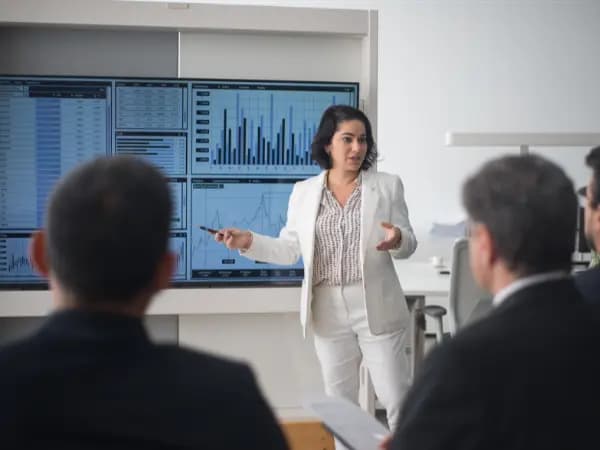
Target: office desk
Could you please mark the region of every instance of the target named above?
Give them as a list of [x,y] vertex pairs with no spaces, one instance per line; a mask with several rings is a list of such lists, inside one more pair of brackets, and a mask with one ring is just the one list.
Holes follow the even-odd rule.
[[[443,326],[445,331],[454,332],[454,326],[450,316],[448,294],[449,296],[450,278],[449,274],[443,275],[439,273],[439,269],[434,268],[431,264],[423,262],[413,262],[409,260],[394,260],[395,268],[404,291],[406,295],[425,295],[425,304],[444,306],[448,312],[443,319]],[[435,323],[431,320],[427,320],[426,332],[431,333],[436,333]]]
[[447,296],[449,291],[450,275],[443,275],[439,274],[439,270],[434,268],[430,263],[422,262],[415,262],[408,260],[395,260],[394,265],[404,291],[409,295],[424,295],[427,297],[434,297]]

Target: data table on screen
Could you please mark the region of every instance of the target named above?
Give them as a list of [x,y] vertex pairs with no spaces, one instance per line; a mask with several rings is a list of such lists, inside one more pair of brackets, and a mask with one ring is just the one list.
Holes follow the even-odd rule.
[[116,129],[139,129],[152,130],[156,129],[179,130],[187,128],[187,83],[183,82],[177,83],[132,81],[128,82],[116,82]]
[[61,176],[80,163],[110,153],[109,125],[111,85],[107,82],[77,82],[71,83],[43,80],[35,82],[17,84],[13,82],[0,80],[0,230],[18,228],[33,229],[42,226],[45,209],[49,194]]

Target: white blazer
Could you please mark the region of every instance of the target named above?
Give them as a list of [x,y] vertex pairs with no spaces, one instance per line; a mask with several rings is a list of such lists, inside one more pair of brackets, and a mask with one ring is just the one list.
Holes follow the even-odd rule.
[[[364,294],[368,322],[371,333],[378,334],[396,331],[407,327],[409,319],[407,304],[391,258],[406,258],[416,250],[417,242],[410,223],[401,180],[398,176],[380,172],[364,171],[362,175],[361,198],[361,215],[360,252]],[[300,312],[300,320],[305,336],[311,312],[315,225],[325,181],[325,171],[318,175],[295,184],[289,200],[287,215],[287,222],[277,238],[253,233],[253,240],[250,248],[241,254],[255,260],[284,265],[294,264],[302,255],[304,266],[304,278],[302,284]],[[390,222],[402,231],[402,241],[399,249],[387,251],[378,251],[375,246],[383,239],[385,234],[380,222]]]

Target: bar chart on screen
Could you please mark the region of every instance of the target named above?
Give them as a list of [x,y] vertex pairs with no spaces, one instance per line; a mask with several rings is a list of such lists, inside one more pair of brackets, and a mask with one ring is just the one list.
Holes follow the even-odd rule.
[[194,85],[192,90],[193,122],[192,174],[236,175],[312,175],[319,172],[319,166],[312,161],[310,154],[311,143],[323,111],[332,104],[352,104],[354,92],[347,87],[320,85],[297,86],[249,84],[245,85],[223,84]]

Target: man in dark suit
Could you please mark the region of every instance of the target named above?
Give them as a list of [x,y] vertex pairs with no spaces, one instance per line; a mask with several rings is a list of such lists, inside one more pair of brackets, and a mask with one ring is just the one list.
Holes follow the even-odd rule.
[[463,202],[470,218],[470,261],[476,281],[494,294],[494,310],[485,318],[465,328],[454,337],[431,352],[405,400],[399,423],[389,447],[395,450],[548,449],[574,449],[594,445],[597,440],[596,411],[600,404],[599,392],[600,360],[597,356],[600,343],[600,323],[591,306],[584,303],[569,273],[575,234],[577,201],[572,183],[558,166],[538,156],[506,156],[485,164],[482,169],[467,181],[463,190]]
[[[592,149],[586,157],[586,163],[593,171],[587,186],[582,193],[586,196],[585,217],[585,232],[589,247],[596,252],[600,252],[600,146]],[[577,273],[575,277],[575,281],[585,300],[592,304],[600,304],[600,265]]]
[[36,232],[32,239],[31,257],[38,270],[48,277],[56,309],[38,333],[0,350],[0,448],[124,449],[185,448],[210,449],[286,449],[287,445],[280,429],[258,387],[250,368],[243,364],[169,345],[155,345],[150,341],[142,323],[142,317],[155,294],[168,285],[176,259],[168,249],[171,202],[167,183],[159,172],[141,159],[116,157],[98,159],[75,170],[58,185],[51,198],[44,231]]

